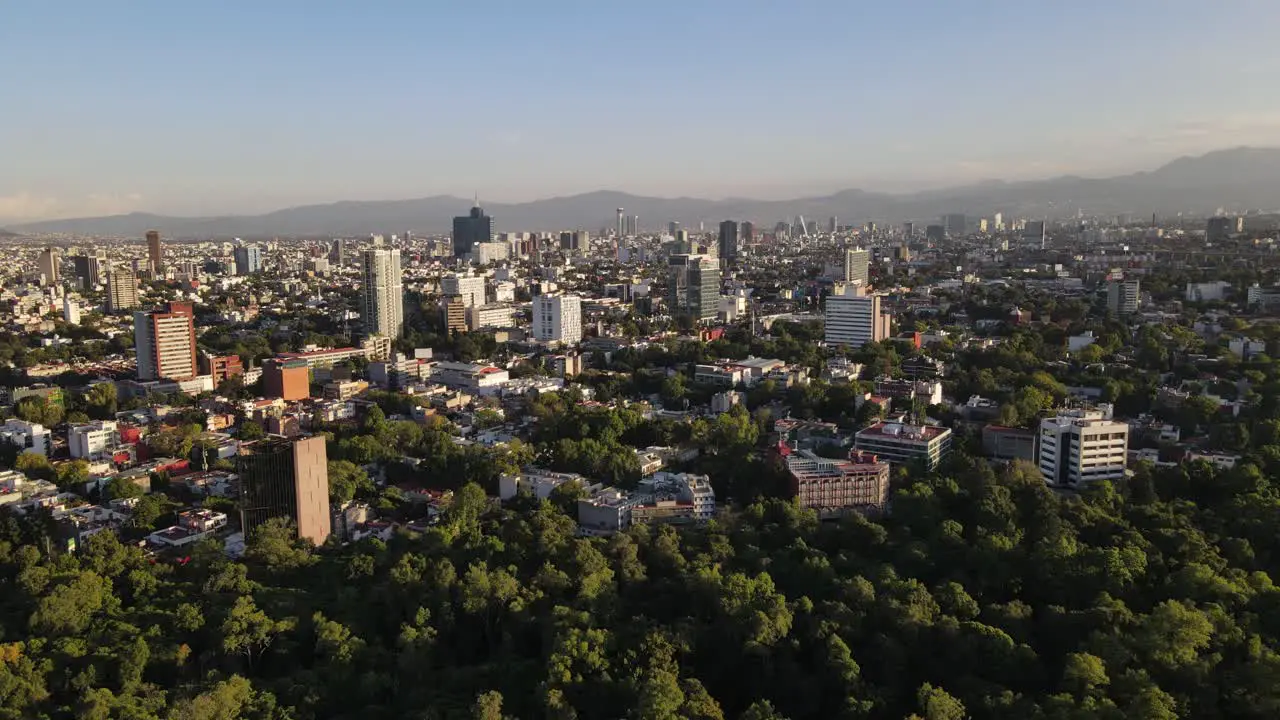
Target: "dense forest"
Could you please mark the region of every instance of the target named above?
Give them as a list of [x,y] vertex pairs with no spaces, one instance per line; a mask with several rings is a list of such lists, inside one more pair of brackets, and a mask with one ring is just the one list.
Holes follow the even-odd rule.
[[1075,498],[1053,493],[1026,465],[995,469],[960,456],[935,475],[900,481],[889,517],[825,523],[781,500],[759,502],[701,528],[641,527],[611,538],[582,539],[562,506],[523,498],[497,509],[476,485],[463,486],[443,523],[425,534],[316,550],[290,540],[288,527],[269,525],[254,537],[243,561],[229,561],[215,545],[196,547],[188,561],[152,560],[104,532],[75,555],[50,553],[40,517],[0,519],[0,620],[0,716],[7,718],[460,718],[929,718],[1275,718],[1280,713],[1280,593],[1270,580],[1280,567],[1280,523],[1276,487],[1251,464],[1220,472],[1204,464],[1155,470],[1145,466],[1122,487],[1104,483]]

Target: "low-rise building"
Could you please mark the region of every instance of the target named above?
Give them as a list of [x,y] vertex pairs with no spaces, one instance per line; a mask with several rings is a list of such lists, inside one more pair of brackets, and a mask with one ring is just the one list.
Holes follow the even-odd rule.
[[575,482],[580,484],[585,491],[593,487],[590,480],[577,473],[562,473],[530,468],[516,475],[502,475],[499,479],[499,496],[502,501],[512,499],[522,492],[527,492],[539,499],[548,499],[555,488],[567,483]]
[[95,460],[110,455],[119,443],[119,436],[116,421],[95,421],[94,422],[71,425],[68,432],[68,442],[70,454],[74,458]]
[[791,451],[784,445],[782,449],[791,479],[791,490],[801,507],[816,510],[820,517],[835,517],[852,511],[863,512],[883,512],[888,502],[890,468],[889,464],[868,453],[853,451],[846,460],[823,458],[809,450]]
[[227,525],[227,514],[206,509],[195,509],[179,513],[179,524],[151,533],[147,541],[156,546],[173,548],[188,545],[204,539]]
[[936,467],[949,451],[952,439],[952,432],[949,428],[927,425],[913,425],[898,421],[887,421],[874,423],[855,434],[854,449],[877,455],[893,464],[921,463],[925,469],[930,470]]
[[1023,460],[1034,463],[1036,455],[1036,432],[1022,428],[1014,428],[995,425],[988,425],[982,428],[983,453],[986,457],[998,460]]
[[509,374],[506,370],[490,365],[476,364],[446,361],[437,362],[431,373],[431,380],[447,387],[466,391],[473,394],[486,395],[496,394],[504,383],[510,380]]
[[48,455],[52,445],[52,433],[39,423],[33,423],[13,418],[7,420],[0,427],[0,442],[6,442],[16,446],[24,452],[31,452],[41,455]]

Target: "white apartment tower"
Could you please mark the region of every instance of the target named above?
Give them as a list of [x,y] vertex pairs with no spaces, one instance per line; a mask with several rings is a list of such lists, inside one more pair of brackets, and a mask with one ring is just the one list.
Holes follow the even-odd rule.
[[481,306],[486,304],[486,282],[485,277],[461,274],[451,274],[441,279],[441,294],[446,297],[461,297],[464,307],[469,308]]
[[870,284],[869,272],[870,256],[870,251],[863,248],[846,248],[843,269],[843,279],[845,283],[860,282],[864,287]]
[[582,338],[582,322],[581,299],[578,295],[550,294],[537,296],[534,300],[533,329],[535,337],[541,342],[556,342],[566,345],[578,344]]
[[882,311],[880,295],[867,295],[863,286],[859,284],[836,283],[833,294],[826,299],[824,316],[825,324],[825,340],[827,344],[853,347],[857,348],[871,342],[876,342],[888,338],[890,330],[890,316]]
[[1076,487],[1098,480],[1116,480],[1124,477],[1127,458],[1128,424],[1105,419],[1100,411],[1075,411],[1042,420],[1038,440],[1038,460],[1041,473],[1047,484],[1069,487]]
[[394,338],[399,338],[403,330],[403,293],[399,250],[376,245],[363,253],[362,261],[363,287],[363,319],[366,334]]
[[1140,284],[1138,279],[1128,279],[1130,280],[1114,281],[1108,285],[1108,308],[1111,313],[1118,316],[1136,313],[1139,307],[1140,299]]

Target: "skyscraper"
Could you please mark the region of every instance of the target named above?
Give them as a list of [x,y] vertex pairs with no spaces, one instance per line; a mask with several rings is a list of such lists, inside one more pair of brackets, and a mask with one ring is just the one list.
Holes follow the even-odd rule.
[[1132,314],[1138,311],[1140,303],[1140,283],[1138,279],[1112,281],[1108,286],[1108,310],[1113,314],[1119,316]]
[[861,248],[846,248],[843,269],[843,278],[845,283],[859,283],[864,287],[868,285],[870,281],[869,274],[870,250]]
[[702,255],[679,254],[669,257],[669,276],[668,299],[669,311],[673,316],[688,315],[695,323],[716,319],[719,310],[720,292],[720,265],[715,259]]
[[345,240],[342,238],[337,238],[334,243],[331,258],[335,265],[340,267],[345,265],[347,259],[346,254]]
[[752,222],[748,221],[743,221],[740,226],[740,233],[743,244],[747,244],[748,245],[754,242],[754,226]]
[[146,231],[146,238],[148,249],[148,262],[150,271],[157,275],[161,273],[163,269],[163,261],[161,240],[159,231],[153,230]]
[[967,219],[964,213],[951,213],[942,216],[942,223],[947,234],[954,238],[962,237],[967,234]]
[[625,224],[624,211],[625,209],[620,207],[616,209],[616,237],[621,237],[625,235]]
[[544,342],[556,342],[567,345],[577,344],[582,338],[582,322],[581,299],[578,295],[548,294],[536,296],[533,303],[533,331],[537,340]]
[[326,445],[324,436],[287,438],[275,436],[240,446],[236,469],[240,479],[239,505],[242,528],[247,539],[262,524],[274,518],[288,518],[295,524],[298,536],[319,545],[324,543],[331,531]]
[[73,256],[74,273],[81,288],[89,289],[103,282],[103,267],[105,263],[105,259],[99,251],[92,251],[86,254]]
[[668,225],[668,234],[674,236],[680,227],[680,223],[676,221],[670,221]]
[[390,338],[398,338],[403,332],[403,295],[400,253],[398,249],[375,246],[364,251],[362,258],[363,298],[363,321],[366,335],[378,335]]
[[472,247],[475,243],[490,242],[493,236],[492,218],[486,215],[480,206],[477,204],[471,208],[469,215],[455,217],[453,221],[453,232],[452,236],[454,255],[458,257],[464,257],[472,251]]
[[903,233],[904,237],[908,238],[912,238],[914,235],[915,222],[903,222]]
[[107,287],[108,311],[117,312],[137,307],[140,303],[139,298],[137,276],[128,268],[119,268],[107,272]]
[[725,220],[720,223],[719,230],[719,254],[722,264],[736,260],[738,256],[738,245],[739,227],[737,222],[730,220]]
[[828,232],[834,235],[837,231],[839,226],[837,216],[832,216],[829,219],[828,228]]
[[38,263],[38,267],[41,278],[41,284],[45,286],[57,286],[59,283],[59,276],[60,254],[58,250],[54,248],[48,248],[39,254]]
[[256,246],[243,246],[234,248],[233,254],[235,267],[235,275],[240,276],[250,275],[261,271],[261,250]]
[[193,308],[190,303],[169,302],[167,309],[134,313],[135,346],[137,363],[137,375],[139,380],[157,380],[161,379],[177,381],[189,380],[198,374]]

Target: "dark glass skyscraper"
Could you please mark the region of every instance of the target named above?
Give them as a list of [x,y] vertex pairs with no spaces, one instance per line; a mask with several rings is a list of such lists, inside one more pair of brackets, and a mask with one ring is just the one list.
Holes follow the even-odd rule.
[[236,469],[240,477],[240,509],[242,526],[247,539],[256,527],[273,518],[284,517],[293,521],[300,537],[308,539],[318,545],[323,544],[331,532],[326,446],[324,436],[292,438],[274,436],[240,446]]
[[458,257],[464,256],[471,252],[473,244],[481,242],[489,242],[492,238],[492,218],[486,215],[480,206],[475,205],[467,216],[456,216],[453,221],[453,232],[452,236],[454,255]]
[[738,243],[739,235],[739,227],[737,222],[730,220],[726,220],[720,223],[719,232],[719,256],[722,263],[726,263],[735,260],[738,256],[739,247]]

